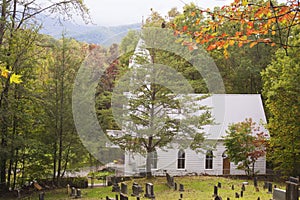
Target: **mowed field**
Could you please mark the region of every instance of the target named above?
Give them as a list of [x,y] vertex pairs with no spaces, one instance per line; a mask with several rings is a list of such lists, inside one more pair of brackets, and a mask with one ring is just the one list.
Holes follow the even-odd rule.
[[[128,196],[130,200],[136,200],[136,197],[131,196],[132,192],[131,188],[134,181],[135,182],[142,186],[145,191],[145,185],[148,181],[154,185],[155,200],[176,200],[180,199],[180,193],[183,197],[182,200],[213,200],[214,188],[218,183],[221,183],[221,188],[218,188],[218,194],[225,200],[228,198],[235,199],[235,193],[240,194],[243,182],[248,182],[248,185],[245,185],[245,190],[243,193],[243,197],[238,199],[249,200],[257,200],[259,196],[261,200],[268,200],[272,199],[272,194],[269,194],[267,190],[263,189],[264,181],[258,181],[258,185],[259,191],[256,190],[252,180],[231,179],[227,178],[206,176],[188,176],[184,177],[175,177],[174,180],[176,183],[184,185],[184,192],[175,191],[167,186],[166,181],[166,177],[156,177],[149,180],[145,179],[134,179],[126,182],[128,189]],[[115,197],[116,193],[112,192],[112,186],[101,187],[82,189],[82,200],[105,200],[107,195],[112,198]],[[63,200],[72,199],[72,197],[68,197],[66,189],[60,189],[56,190],[45,190],[45,200]],[[279,188],[285,189],[285,184],[273,183],[275,185]],[[31,199],[38,200],[38,193],[32,195]],[[148,199],[141,195],[141,199]],[[0,198],[7,200],[12,198]],[[232,190],[232,186],[234,186],[234,190]]]

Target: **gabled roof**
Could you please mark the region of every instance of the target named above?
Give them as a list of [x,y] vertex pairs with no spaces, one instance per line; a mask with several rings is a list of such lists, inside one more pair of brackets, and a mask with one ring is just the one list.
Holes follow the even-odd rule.
[[[269,135],[267,131],[262,124],[266,124],[266,118],[262,102],[261,95],[259,94],[213,94],[212,96],[205,99],[201,100],[201,104],[207,105],[213,109],[211,111],[217,125],[211,125],[204,128],[204,129],[207,134],[207,139],[222,139],[226,134],[229,124],[245,121],[246,118],[252,118],[253,122],[255,122],[257,126],[260,126],[260,131],[262,131]],[[192,94],[196,96],[199,94]]]
[[[203,132],[206,132],[205,138],[211,140],[222,140],[225,135],[226,137],[226,131],[231,124],[239,122],[245,121],[246,118],[252,118],[252,121],[256,123],[256,125],[260,127],[260,131],[261,131],[269,135],[267,130],[265,129],[263,125],[266,124],[266,119],[264,110],[260,94],[214,94],[209,97],[195,102],[202,106],[207,106],[211,108],[212,115],[215,120],[215,125],[209,125],[205,126]],[[108,135],[117,137],[121,135],[126,134],[122,131],[118,130],[108,130]],[[200,97],[204,94],[188,94],[194,98],[192,99],[197,99],[197,97]],[[199,115],[204,111],[199,111],[194,114]]]

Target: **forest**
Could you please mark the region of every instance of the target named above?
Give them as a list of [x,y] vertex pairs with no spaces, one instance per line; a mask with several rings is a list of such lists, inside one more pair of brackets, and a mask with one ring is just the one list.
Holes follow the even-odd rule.
[[[57,187],[68,172],[91,166],[102,165],[101,161],[113,162],[109,156],[111,152],[99,161],[86,149],[77,133],[72,110],[72,94],[77,73],[87,56],[93,55],[95,68],[103,73],[99,80],[95,95],[95,107],[98,121],[104,132],[109,129],[119,129],[112,112],[111,105],[112,94],[118,79],[128,71],[129,62],[140,36],[139,32],[135,30],[129,31],[119,44],[113,44],[109,47],[77,41],[61,33],[61,39],[56,39],[48,35],[40,34],[41,25],[36,18],[41,13],[60,19],[68,20],[73,17],[70,13],[81,16],[88,24],[89,20],[88,9],[81,0],[60,1],[47,5],[39,5],[36,0],[27,1],[9,0],[1,0],[0,5],[1,9],[0,32],[0,153],[0,193],[18,187],[29,181],[44,178],[51,180]],[[217,7],[212,10],[199,8],[194,4],[186,4],[182,13],[175,8],[171,9],[165,18],[153,9],[142,26],[169,29],[177,36],[176,42],[196,55],[200,46],[206,50],[217,66],[223,80],[226,94],[262,94],[263,100],[268,122],[266,126],[270,133],[267,152],[268,168],[281,176],[300,176],[300,170],[300,57],[299,53],[300,41],[299,0],[291,0],[284,4],[279,4],[272,0],[235,1],[231,4],[222,8]],[[193,88],[195,93],[207,93],[208,89],[202,76],[192,65],[179,56],[166,51],[153,49],[149,51],[158,63],[170,66],[183,75]]]

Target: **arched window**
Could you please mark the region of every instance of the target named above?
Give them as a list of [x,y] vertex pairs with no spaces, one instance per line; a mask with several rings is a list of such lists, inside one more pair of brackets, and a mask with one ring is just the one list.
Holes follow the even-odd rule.
[[158,159],[156,158],[158,158],[157,153],[158,152],[155,151],[151,152],[151,156],[150,154],[151,158],[151,169],[157,169],[157,163]]
[[184,149],[183,151],[182,149],[178,151],[178,155],[177,168],[180,169],[184,169],[185,167],[185,154]]
[[213,152],[210,150],[208,150],[206,154],[205,167],[205,169],[213,169]]

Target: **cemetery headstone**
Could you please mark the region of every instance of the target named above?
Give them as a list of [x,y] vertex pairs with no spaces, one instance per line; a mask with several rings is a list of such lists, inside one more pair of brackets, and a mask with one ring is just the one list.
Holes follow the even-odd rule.
[[260,197],[258,197],[257,200],[260,200]]
[[145,197],[148,198],[155,198],[154,191],[154,187],[152,183],[146,183],[146,190]]
[[144,192],[143,191],[141,186],[136,183],[133,183],[132,190],[133,193],[130,195],[133,196],[139,197],[140,193]]
[[232,184],[231,189],[234,190],[234,185],[233,186]]
[[239,198],[239,193],[236,192],[235,194],[235,198]]
[[268,182],[264,182],[264,184],[263,189],[267,189],[268,187]]
[[243,183],[241,189],[243,191],[245,191],[245,185]]
[[81,198],[81,191],[82,190],[78,189],[76,191],[76,198]]
[[217,186],[219,187],[217,188],[221,188],[221,183],[219,181]]
[[76,189],[77,188],[73,187],[71,189],[71,195],[69,195],[75,197],[76,195]]
[[216,196],[214,200],[221,200],[223,199],[219,196]]
[[120,200],[128,200],[128,196],[127,196],[124,194],[120,193]]
[[293,177],[289,177],[289,180],[287,181],[299,184],[300,182],[300,178],[298,177],[299,178]]
[[121,193],[126,194],[127,196],[128,192],[127,184],[123,183],[121,183]]
[[120,192],[120,187],[118,183],[114,183],[112,187],[112,192]]
[[271,194],[272,194],[272,191],[273,187],[272,183],[268,183],[268,193]]
[[183,193],[180,193],[180,197],[182,200],[183,196]]
[[243,191],[240,192],[240,197],[243,197]]
[[277,200],[285,200],[286,198],[286,191],[281,189],[275,188],[274,188],[273,193],[273,195],[272,199]]
[[292,177],[291,176],[289,180],[292,180],[290,181],[286,181],[286,200],[298,200],[299,198],[299,182],[296,180],[291,178],[294,178]]
[[67,195],[69,195],[71,191],[70,185],[68,183],[67,185]]
[[167,173],[166,172],[167,184],[170,188],[174,188],[175,182],[174,181],[174,177],[171,176]]
[[254,177],[254,181],[253,179],[254,183],[254,187],[258,187],[258,182],[257,177]]
[[216,186],[214,186],[214,192],[213,196],[215,197],[218,196],[218,187]]
[[174,186],[174,190],[177,190],[177,183],[175,181]]
[[182,192],[184,191],[184,185],[183,184],[179,184],[179,191]]
[[39,195],[39,200],[44,200],[45,193],[43,192],[42,191]]
[[256,188],[256,192],[259,192],[259,188],[257,186]]

